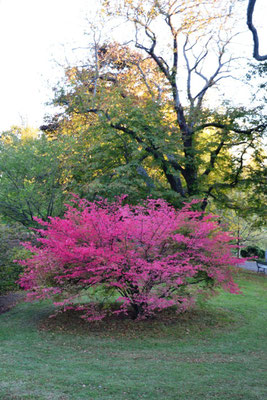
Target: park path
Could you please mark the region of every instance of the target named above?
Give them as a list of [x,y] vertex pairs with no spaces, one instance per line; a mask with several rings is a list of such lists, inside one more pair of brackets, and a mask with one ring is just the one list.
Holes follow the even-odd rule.
[[237,267],[249,270],[250,271],[258,272],[258,270],[257,266],[256,261],[247,261],[243,264],[237,265]]
[[240,268],[244,268],[242,269],[250,270],[255,272],[259,271],[257,269],[257,265],[255,261],[247,261],[243,264],[237,266]]

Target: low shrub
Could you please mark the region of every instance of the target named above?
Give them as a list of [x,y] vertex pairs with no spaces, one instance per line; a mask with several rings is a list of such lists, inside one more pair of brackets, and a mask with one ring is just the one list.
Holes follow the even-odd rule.
[[[103,200],[94,203],[74,197],[72,205],[69,205],[63,218],[50,218],[50,222],[38,221],[44,228],[38,230],[41,236],[38,240],[41,246],[32,246],[29,242],[23,245],[33,253],[33,257],[19,263],[27,268],[20,280],[20,286],[29,291],[28,296],[29,300],[50,298],[65,310],[73,308],[83,311],[83,317],[92,320],[102,319],[108,314],[126,313],[135,319],[146,318],[168,307],[174,307],[179,313],[191,307],[198,294],[213,293],[216,287],[221,287],[234,293],[238,293],[238,287],[233,281],[229,267],[241,262],[231,254],[233,239],[229,233],[222,231],[214,216],[191,210],[193,202],[178,211],[162,200],[147,200],[145,204],[137,206],[123,205],[123,199],[118,199],[114,204]],[[116,307],[112,306],[108,298],[116,301]]]

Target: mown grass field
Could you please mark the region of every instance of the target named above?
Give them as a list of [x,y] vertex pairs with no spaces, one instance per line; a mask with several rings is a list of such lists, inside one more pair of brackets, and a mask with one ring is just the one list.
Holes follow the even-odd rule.
[[51,305],[22,303],[0,317],[0,400],[77,400],[82,399],[91,400],[193,400],[197,399],[236,400],[263,400],[267,398],[266,380],[267,342],[267,276],[241,271],[236,279],[243,290],[243,295],[233,295],[223,292],[217,297],[213,298],[204,306],[200,306],[193,312],[187,313],[174,319],[167,316],[161,321],[155,320],[136,323],[132,321],[111,321],[101,324],[88,324],[73,316],[63,315],[53,319],[47,318],[51,311]]

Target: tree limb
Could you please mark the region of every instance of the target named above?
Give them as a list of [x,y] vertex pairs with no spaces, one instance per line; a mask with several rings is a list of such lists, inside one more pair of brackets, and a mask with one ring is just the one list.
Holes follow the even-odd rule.
[[210,156],[210,160],[209,165],[206,169],[203,174],[204,175],[208,176],[214,167],[215,163],[217,157],[224,145],[225,141],[225,139],[223,138],[215,150],[211,152]]
[[253,24],[252,20],[254,11],[255,3],[256,5],[256,0],[250,0],[248,1],[247,12],[247,24],[249,29],[252,33],[253,41],[253,57],[258,61],[266,61],[267,59],[267,55],[260,55],[259,52],[259,40],[257,30]]
[[213,122],[209,123],[206,123],[199,126],[194,129],[194,133],[195,132],[199,131],[208,127],[213,127],[221,129],[226,129],[224,130],[232,131],[236,133],[245,134],[250,134],[253,132],[262,132],[266,129],[267,125],[265,124],[257,125],[259,126],[255,127],[245,130],[236,128],[230,125],[229,125]]

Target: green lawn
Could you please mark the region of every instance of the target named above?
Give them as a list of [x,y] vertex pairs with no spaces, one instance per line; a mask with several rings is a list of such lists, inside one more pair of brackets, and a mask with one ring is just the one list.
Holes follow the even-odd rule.
[[139,399],[164,400],[198,400],[206,399],[235,400],[240,399],[251,400],[267,398],[266,382],[267,326],[267,276],[259,275],[244,271],[236,278],[243,290],[243,295],[233,295],[226,293],[211,299],[205,307],[199,307],[196,311],[179,316],[176,320],[165,318],[162,322],[154,321],[138,323],[131,321],[112,321],[102,324],[87,324],[71,315],[48,319],[52,307],[48,304],[34,304],[24,303],[17,306],[9,312],[0,316],[0,400],[25,399],[48,400],[135,400]]

